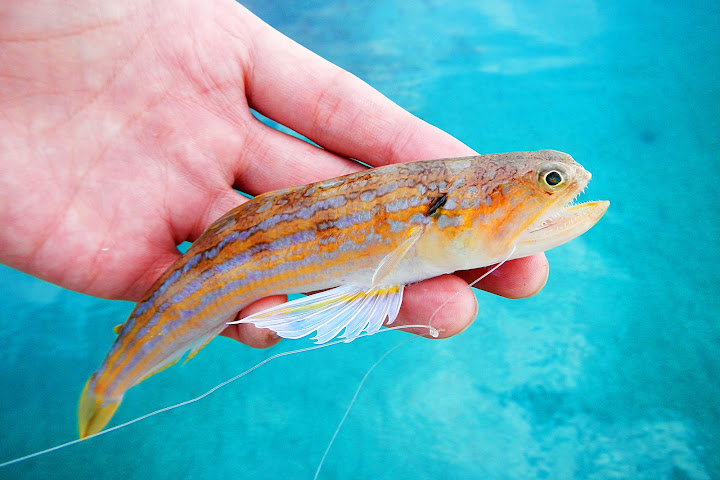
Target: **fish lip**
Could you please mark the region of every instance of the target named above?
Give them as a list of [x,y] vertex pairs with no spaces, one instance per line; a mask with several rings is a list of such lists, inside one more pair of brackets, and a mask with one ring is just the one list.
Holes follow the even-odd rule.
[[568,202],[561,203],[562,199],[548,209],[542,217],[535,222],[517,238],[517,248],[533,253],[545,251],[569,241],[584,233],[597,223],[607,210],[610,202],[603,200],[576,203],[575,199],[583,189],[579,189],[580,191]]

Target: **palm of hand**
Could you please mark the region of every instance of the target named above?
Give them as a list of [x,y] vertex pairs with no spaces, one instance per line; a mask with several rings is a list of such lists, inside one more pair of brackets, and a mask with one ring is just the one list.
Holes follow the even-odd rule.
[[[308,52],[268,27],[232,1],[220,0],[213,2],[140,3],[125,7],[97,2],[92,17],[75,12],[55,12],[63,23],[46,26],[9,21],[0,45],[0,107],[1,154],[6,170],[0,182],[4,211],[0,214],[5,228],[0,235],[3,262],[68,288],[101,297],[137,300],[153,282],[178,256],[176,244],[196,238],[213,220],[242,201],[233,186],[252,194],[347,173],[361,168],[342,156],[358,158],[374,166],[395,161],[469,154],[470,150],[449,136],[411,116],[354,77]],[[512,291],[500,286],[498,293],[519,297],[539,289],[547,271],[536,267],[545,261],[540,257],[530,266],[516,267],[526,281]],[[326,151],[271,129],[254,118],[250,106],[322,144]],[[467,318],[469,300],[458,297],[458,308]],[[465,327],[467,320],[447,329],[450,334]],[[446,280],[443,289],[458,288],[458,284]],[[240,332],[233,336],[254,343]]]
[[[36,64],[44,67],[29,84],[23,77],[16,89],[23,98],[16,103],[18,112],[8,113],[4,130],[19,140],[11,155],[24,164],[5,180],[41,192],[24,205],[8,199],[10,222],[22,229],[15,234],[36,240],[16,247],[15,256],[34,265],[44,265],[43,278],[92,295],[136,300],[177,255],[176,244],[198,235],[212,219],[241,201],[232,190],[236,170],[231,165],[247,137],[247,127],[254,127],[243,93],[243,65],[227,66],[227,59],[208,57],[192,49],[194,43],[223,50],[223,39],[209,29],[211,43],[193,37],[197,31],[172,40],[162,35],[187,28],[157,19],[158,25],[146,25],[148,12],[131,12],[116,18],[72,19],[35,41]],[[51,59],[63,57],[61,69],[46,63]],[[16,47],[25,55],[22,40]]]

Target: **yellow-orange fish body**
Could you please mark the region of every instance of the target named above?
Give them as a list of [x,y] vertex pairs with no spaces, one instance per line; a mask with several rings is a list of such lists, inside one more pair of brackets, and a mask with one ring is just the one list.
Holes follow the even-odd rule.
[[127,389],[169,365],[191,349],[191,356],[221,331],[242,307],[267,295],[332,289],[252,316],[243,321],[274,330],[282,337],[298,338],[317,331],[317,341],[324,342],[345,331],[345,337],[379,329],[387,318],[390,323],[398,313],[404,285],[453,271],[479,267],[544,251],[578,236],[595,224],[607,209],[607,201],[567,206],[587,185],[590,175],[567,154],[546,150],[413,162],[372,169],[330,180],[266,193],[238,206],[216,221],[152,286],[119,330],[119,335],[98,370],[89,378],[79,404],[79,425],[81,438],[99,431],[108,423]]

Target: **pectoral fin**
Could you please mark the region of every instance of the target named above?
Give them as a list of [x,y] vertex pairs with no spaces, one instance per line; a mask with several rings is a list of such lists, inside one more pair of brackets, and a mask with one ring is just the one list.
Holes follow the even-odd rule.
[[256,327],[270,329],[283,338],[298,339],[316,331],[315,340],[317,344],[325,343],[338,335],[342,329],[346,329],[340,338],[352,340],[361,332],[376,333],[387,318],[391,324],[398,315],[402,299],[403,286],[384,287],[372,289],[366,292],[355,286],[346,285],[305,297],[268,309],[232,323],[253,323]]
[[410,236],[406,239],[396,248],[383,258],[383,259],[379,264],[372,278],[371,290],[377,287],[382,280],[390,274],[396,267],[423,233],[424,229],[418,226],[411,231]]

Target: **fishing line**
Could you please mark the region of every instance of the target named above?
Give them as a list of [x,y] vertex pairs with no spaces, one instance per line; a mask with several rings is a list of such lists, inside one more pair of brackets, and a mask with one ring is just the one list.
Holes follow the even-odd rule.
[[[471,288],[479,282],[491,274],[510,259],[510,258],[514,253],[516,249],[516,245],[513,245],[511,250],[503,260],[499,263],[493,266],[492,268],[475,280],[467,285],[467,288]],[[437,313],[453,299],[465,289],[465,287],[458,290],[444,301],[433,313],[428,321],[426,328],[437,331],[432,325],[432,321],[435,317]]]
[[[368,370],[359,383],[354,394],[328,444],[316,470],[313,480],[317,480],[322,467],[333,444],[351,410],[365,382],[373,370],[392,352],[403,345],[422,336],[423,335],[417,334],[416,335],[400,342],[386,351]],[[445,300],[433,313],[430,317],[427,325],[408,325],[401,327],[392,327],[393,329],[402,328],[415,328],[419,327],[428,328],[431,336],[437,338],[439,335],[439,330],[432,326],[432,321],[437,313],[455,297],[466,288],[464,286]],[[501,262],[495,265],[485,273],[467,285],[467,288],[471,288],[483,279],[491,274],[510,259],[517,247],[513,245],[511,250]],[[344,339],[347,342],[351,341],[364,335]]]
[[[0,463],[0,468],[6,467],[15,464],[53,452],[79,443],[88,441],[95,438],[126,427],[159,414],[189,405],[199,401],[231,383],[243,377],[273,360],[287,356],[311,351],[349,342],[357,338],[366,337],[385,332],[408,328],[428,328],[431,335],[437,336],[438,331],[427,325],[407,325],[387,328],[374,332],[361,334],[351,338],[339,340],[328,343],[280,353],[271,356],[233,377],[217,385],[206,392],[194,398],[166,407],[162,408],[81,439],[77,439],[36,452]],[[404,341],[386,352],[376,364],[386,356]]]
[[[0,468],[6,467],[15,464],[75,445],[126,427],[154,416],[163,413],[192,404],[201,400],[220,389],[250,373],[273,360],[287,356],[320,349],[352,341],[358,338],[366,337],[385,332],[396,330],[412,328],[427,328],[431,336],[435,337],[439,336],[439,331],[432,325],[432,321],[439,311],[461,292],[463,288],[446,299],[432,314],[427,325],[408,325],[388,327],[373,333],[365,333],[352,337],[324,344],[280,353],[273,355],[235,376],[221,383],[204,393],[196,397],[149,413],[81,439],[77,439],[36,452],[0,463]],[[334,433],[319,464],[314,478],[316,479],[333,443],[352,408],[366,380],[377,365],[393,351],[402,345],[421,336],[417,335],[399,343],[385,352],[369,369],[359,384],[352,399]],[[515,245],[506,258],[467,286],[471,287],[492,273],[509,259],[515,251]]]
[[420,335],[416,335],[414,336],[402,341],[389,349],[369,368],[358,385],[352,398],[331,439],[326,448],[314,475],[313,480],[317,480],[322,467],[331,448],[354,404],[366,380],[374,369],[392,352],[401,346],[420,337]]

